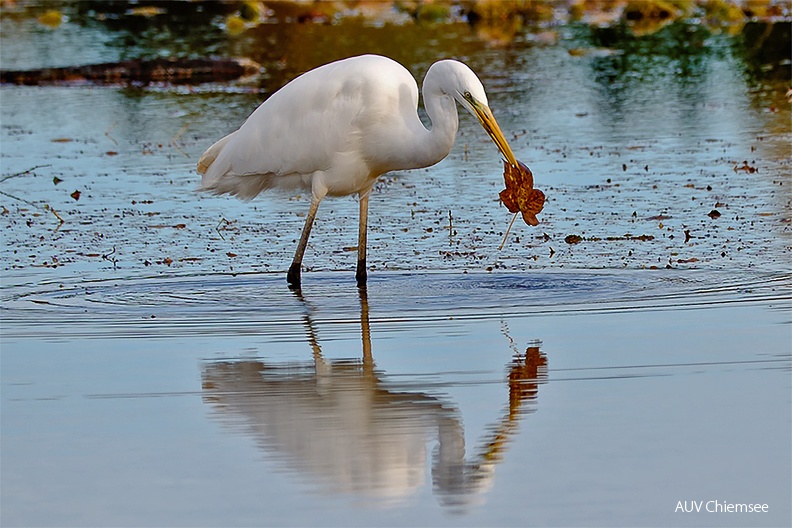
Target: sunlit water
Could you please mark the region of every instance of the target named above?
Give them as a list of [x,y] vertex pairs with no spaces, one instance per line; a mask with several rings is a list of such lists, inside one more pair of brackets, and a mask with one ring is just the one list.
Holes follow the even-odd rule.
[[[789,61],[759,28],[746,27],[741,38],[712,33],[694,24],[677,24],[641,39],[624,29],[556,28],[557,44],[541,45],[530,32],[499,48],[465,24],[377,26],[350,19],[335,25],[268,24],[228,39],[216,25],[175,30],[97,21],[89,10],[73,8],[68,21],[56,30],[43,29],[33,18],[2,18],[2,68],[58,66],[158,54],[207,53],[250,56],[266,67],[259,83],[194,87],[1,87],[0,97],[2,177],[19,174],[2,182],[2,524],[91,526],[412,525],[790,525],[790,361],[792,350],[790,251],[789,106],[785,98]],[[473,119],[462,115],[458,144],[447,159],[431,169],[387,175],[375,189],[370,208],[370,285],[365,296],[353,287],[358,204],[349,198],[323,202],[306,259],[302,294],[287,290],[284,277],[307,207],[307,196],[264,195],[250,203],[196,194],[195,160],[208,144],[238,126],[264,96],[301,71],[339,57],[368,52],[391,54],[420,78],[434,59],[450,55],[464,60],[482,77],[497,119],[549,198],[536,229],[517,224],[499,251],[510,216],[497,198],[503,184],[497,152]],[[679,500],[768,503],[769,513],[754,516],[674,513]],[[571,233],[584,238],[578,245],[564,242]]]

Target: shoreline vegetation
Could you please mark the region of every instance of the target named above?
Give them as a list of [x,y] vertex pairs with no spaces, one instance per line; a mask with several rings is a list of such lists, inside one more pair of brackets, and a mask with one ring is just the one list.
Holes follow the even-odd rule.
[[322,1],[301,0],[285,1],[252,0],[224,2],[206,1],[117,1],[101,0],[30,2],[19,0],[0,0],[0,16],[10,20],[35,18],[41,26],[53,29],[74,18],[113,25],[121,21],[131,25],[175,17],[189,17],[196,23],[206,22],[222,29],[231,36],[236,36],[260,25],[271,23],[302,23],[333,24],[349,18],[364,19],[373,24],[429,24],[465,22],[472,25],[496,28],[504,37],[527,29],[546,28],[573,23],[580,23],[598,26],[625,25],[636,35],[653,33],[671,22],[690,20],[703,25],[712,30],[736,34],[748,21],[785,22],[792,20],[792,6],[784,0],[418,0],[368,1],[364,0]]
[[[492,47],[507,47],[522,39],[531,45],[552,46],[563,40],[559,29],[566,26],[589,28],[591,32],[617,32],[626,38],[649,38],[674,23],[691,26],[706,34],[740,37],[754,50],[773,48],[777,42],[788,42],[792,20],[792,3],[776,0],[515,0],[276,1],[256,0],[224,2],[142,1],[133,2],[96,0],[49,2],[28,2],[17,0],[0,0],[0,13],[4,23],[30,23],[44,31],[56,31],[67,22],[86,27],[100,25],[134,40],[141,34],[158,34],[147,38],[157,44],[145,50],[125,50],[121,60],[96,64],[76,64],[53,68],[19,69],[0,64],[0,83],[5,84],[125,84],[129,85],[218,83],[254,78],[262,69],[263,57],[248,56],[247,50],[229,55],[228,50],[248,39],[261,39],[276,25],[337,25],[353,22],[358,27],[384,27],[390,25],[438,26],[444,24],[468,24],[481,42]],[[608,53],[608,47],[575,48],[569,54]],[[173,44],[186,36],[188,41],[198,40],[198,46],[181,49]],[[777,64],[788,79],[790,64],[781,57]]]

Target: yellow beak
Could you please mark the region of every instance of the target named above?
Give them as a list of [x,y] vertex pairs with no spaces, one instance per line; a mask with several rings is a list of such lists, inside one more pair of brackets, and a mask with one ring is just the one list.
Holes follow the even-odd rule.
[[489,107],[472,100],[469,100],[476,116],[485,130],[495,143],[505,158],[512,166],[517,167],[518,163],[513,153]]

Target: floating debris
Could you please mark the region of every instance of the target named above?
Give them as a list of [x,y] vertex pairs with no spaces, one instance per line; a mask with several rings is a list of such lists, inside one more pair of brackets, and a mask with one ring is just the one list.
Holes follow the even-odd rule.
[[757,168],[748,164],[748,161],[744,161],[742,166],[737,166],[737,165],[733,168],[734,172],[743,171],[752,174],[756,172],[757,172]]
[[[183,84],[198,84],[210,82],[223,82],[256,75],[261,72],[261,65],[249,59],[243,58],[216,59],[212,58],[176,58],[137,59],[80,66],[23,70],[0,70],[0,83],[22,85],[75,84],[93,83],[103,85],[150,84],[154,83]],[[52,142],[67,142],[72,140],[68,138],[57,138]]]

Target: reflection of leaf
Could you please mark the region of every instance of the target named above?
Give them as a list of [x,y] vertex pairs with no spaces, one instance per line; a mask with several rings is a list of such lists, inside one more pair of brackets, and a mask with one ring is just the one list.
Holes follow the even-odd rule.
[[542,211],[545,200],[544,192],[533,188],[533,176],[531,171],[523,162],[518,162],[519,166],[515,167],[504,160],[504,179],[506,187],[500,194],[500,199],[510,212],[514,213],[521,212],[524,220],[528,225],[536,226],[540,223],[536,215]]

